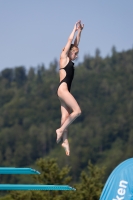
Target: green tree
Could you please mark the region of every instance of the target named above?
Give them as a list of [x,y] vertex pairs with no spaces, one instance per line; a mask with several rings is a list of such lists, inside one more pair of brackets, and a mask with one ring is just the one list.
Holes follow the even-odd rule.
[[[8,200],[25,200],[23,199],[30,200],[81,200],[98,200],[101,193],[103,187],[103,183],[102,183],[104,175],[104,169],[103,167],[99,168],[98,166],[94,166],[90,161],[86,170],[85,172],[84,170],[81,174],[79,183],[74,185],[76,189],[76,191],[25,191],[27,192],[14,191],[10,193],[10,199],[8,195]],[[59,185],[68,185],[73,186],[72,179],[69,174],[70,170],[71,169],[67,166],[60,169],[55,159],[51,159],[47,158],[48,159],[39,159],[36,164],[38,168],[41,173],[40,175],[32,175],[33,178],[36,184],[43,184],[50,185],[48,184]],[[0,199],[1,200],[6,200],[6,196],[5,199]]]
[[[84,200],[99,200],[100,195],[103,187],[103,183],[105,171],[105,169],[106,168],[102,167],[101,168],[95,165],[94,165],[89,161],[88,165],[87,170],[82,172],[80,178],[80,183],[76,185],[77,192],[76,197],[80,197],[77,199]],[[76,200],[76,198],[74,199]]]
[[16,67],[14,71],[14,75],[15,79],[16,82],[19,87],[24,84],[24,82],[26,79],[26,71],[24,67],[22,66],[18,67]]
[[[57,185],[55,184],[62,185],[67,185],[71,183],[71,178],[68,174],[70,170],[70,168],[66,166],[61,169],[59,167],[55,159],[51,159],[47,158],[48,159],[39,159],[36,163],[38,170],[42,173],[39,175],[33,175],[34,182],[37,184],[46,184],[46,185],[50,184]],[[23,199],[30,200],[50,200],[54,199],[57,200],[61,198],[59,197],[63,195],[61,191],[37,191],[19,192],[19,191],[17,192],[13,191],[15,192],[11,192],[11,198],[14,200],[25,200]]]

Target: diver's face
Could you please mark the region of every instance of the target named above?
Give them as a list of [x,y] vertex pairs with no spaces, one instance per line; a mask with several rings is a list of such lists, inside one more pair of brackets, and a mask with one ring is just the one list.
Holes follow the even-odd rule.
[[75,60],[78,56],[79,50],[75,48],[74,48],[72,49],[71,49],[69,53],[69,57],[71,60]]

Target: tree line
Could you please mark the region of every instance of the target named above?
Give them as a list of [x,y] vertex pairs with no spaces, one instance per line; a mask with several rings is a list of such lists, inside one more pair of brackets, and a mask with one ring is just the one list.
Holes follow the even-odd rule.
[[[94,166],[106,167],[103,184],[110,173],[119,163],[128,158],[132,157],[133,127],[132,123],[133,119],[133,103],[132,99],[133,95],[133,50],[118,52],[113,46],[111,55],[104,58],[100,57],[100,50],[96,49],[96,56],[85,55],[83,62],[79,63],[75,66],[75,77],[72,86],[72,92],[75,97],[81,106],[82,114],[69,128],[69,138],[71,154],[70,157],[66,157],[64,151],[61,146],[56,144],[56,136],[55,131],[60,125],[60,103],[56,94],[56,90],[59,82],[58,71],[58,62],[55,60],[51,63],[48,69],[43,65],[27,70],[22,66],[15,67],[11,69],[7,68],[1,71],[0,76],[0,158],[1,166],[14,166],[19,167],[34,166],[37,159],[42,158],[47,159],[47,157],[53,158],[57,158],[57,164],[61,167],[67,166],[71,167],[70,174],[73,184],[80,183],[80,174],[87,169],[89,159]],[[1,183],[18,183],[22,181],[13,177],[1,176]],[[28,182],[29,178],[23,178],[24,182]]]

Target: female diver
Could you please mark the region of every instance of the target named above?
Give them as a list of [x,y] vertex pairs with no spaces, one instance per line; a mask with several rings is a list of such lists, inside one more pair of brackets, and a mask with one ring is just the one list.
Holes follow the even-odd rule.
[[[74,76],[74,64],[72,61],[76,59],[79,51],[79,49],[78,47],[81,35],[82,29],[84,28],[84,24],[81,24],[81,21],[78,21],[74,26],[74,27],[69,37],[66,45],[61,53],[60,58],[60,63],[59,61],[60,66],[59,73],[60,78],[60,82],[57,90],[57,94],[61,104],[61,127],[56,130],[57,138],[57,143],[59,143],[62,137],[63,141],[62,146],[65,150],[66,151],[66,155],[69,156],[70,154],[69,144],[67,136],[68,136],[68,132],[67,127],[81,114],[81,110],[77,102],[70,92],[71,86],[72,81]],[[72,42],[73,40],[76,32],[77,32],[77,34],[73,45]]]

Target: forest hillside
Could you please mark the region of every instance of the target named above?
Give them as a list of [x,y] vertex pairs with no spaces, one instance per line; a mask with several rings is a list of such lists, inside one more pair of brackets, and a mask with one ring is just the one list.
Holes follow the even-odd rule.
[[[78,63],[75,67],[75,76],[71,90],[81,107],[82,113],[80,117],[69,127],[69,139],[71,151],[70,157],[66,157],[65,153],[60,144],[56,144],[56,135],[55,131],[60,125],[60,103],[56,94],[56,90],[59,82],[58,71],[58,63],[55,59],[46,70],[44,64],[35,68],[31,67],[27,72],[24,66],[20,66],[12,68],[7,68],[1,71],[0,76],[0,160],[1,166],[13,166],[18,167],[35,166],[36,161],[40,158],[56,158],[60,167],[69,166],[71,170],[70,174],[74,183],[78,183],[81,172],[86,169],[89,161],[94,165],[106,168],[105,173],[105,181],[111,171],[122,161],[133,156],[133,50],[118,52],[113,46],[111,55],[104,58],[100,57],[100,52],[97,48],[95,56],[85,55],[82,63]],[[12,178],[1,178],[2,182],[7,181],[12,183]],[[15,181],[19,182],[20,180]]]

